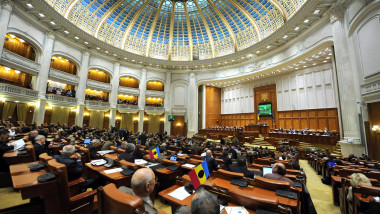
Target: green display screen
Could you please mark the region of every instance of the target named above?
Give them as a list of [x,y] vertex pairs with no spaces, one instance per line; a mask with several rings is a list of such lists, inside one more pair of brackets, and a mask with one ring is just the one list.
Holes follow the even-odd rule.
[[272,114],[272,104],[270,103],[267,103],[263,104],[259,104],[258,107],[259,116],[271,116]]
[[168,118],[169,121],[174,121],[174,115],[169,115]]

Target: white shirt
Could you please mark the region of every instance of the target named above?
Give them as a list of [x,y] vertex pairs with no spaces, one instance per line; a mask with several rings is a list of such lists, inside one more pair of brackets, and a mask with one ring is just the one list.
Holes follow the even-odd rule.
[[11,129],[7,130],[9,131],[9,136],[12,137],[16,135],[15,131],[14,133]]

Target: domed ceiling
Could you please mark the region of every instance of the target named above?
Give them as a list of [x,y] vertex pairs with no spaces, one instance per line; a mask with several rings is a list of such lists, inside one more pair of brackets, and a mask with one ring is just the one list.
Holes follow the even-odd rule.
[[307,0],[144,0],[45,0],[58,12],[81,29],[97,38],[114,46],[130,52],[149,57],[160,59],[178,61],[186,61],[208,59],[226,55],[237,52],[253,45],[274,32],[296,13]]

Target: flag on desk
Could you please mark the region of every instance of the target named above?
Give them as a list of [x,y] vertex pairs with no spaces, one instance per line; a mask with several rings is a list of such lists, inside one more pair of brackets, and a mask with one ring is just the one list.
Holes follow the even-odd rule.
[[194,189],[196,189],[200,187],[207,179],[209,176],[209,172],[206,159],[204,161],[192,170],[189,172],[189,176],[194,187]]
[[159,147],[156,147],[156,148],[149,151],[150,158],[153,159],[158,158],[158,157],[160,154]]
[[272,121],[275,122],[274,112],[272,110]]
[[257,123],[260,123],[260,119],[259,112],[257,114]]

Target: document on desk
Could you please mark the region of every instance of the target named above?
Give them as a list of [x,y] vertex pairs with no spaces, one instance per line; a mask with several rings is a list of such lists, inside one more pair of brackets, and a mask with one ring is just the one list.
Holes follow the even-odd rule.
[[124,169],[120,168],[115,168],[113,169],[105,170],[104,173],[109,174],[122,171]]
[[225,207],[227,214],[248,214],[248,211],[242,206],[229,206]]
[[15,150],[17,150],[23,147],[25,144],[24,140],[20,139],[11,143],[15,144],[14,149]]
[[102,156],[103,156],[110,153],[114,153],[114,150],[104,150],[102,151],[97,151],[97,153],[101,155]]
[[181,187],[177,188],[176,190],[168,194],[170,196],[174,198],[182,201],[183,200],[189,196],[191,195],[186,191],[184,186]]
[[148,163],[148,162],[142,159],[135,159],[135,164],[140,165]]
[[186,164],[182,165],[182,166],[190,168],[194,168],[196,166],[192,164]]

